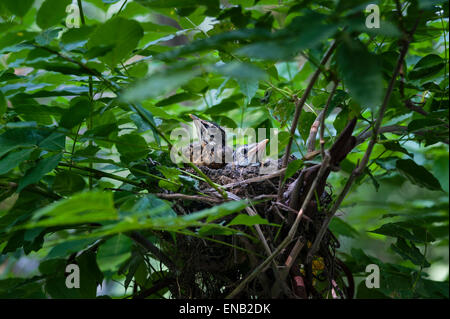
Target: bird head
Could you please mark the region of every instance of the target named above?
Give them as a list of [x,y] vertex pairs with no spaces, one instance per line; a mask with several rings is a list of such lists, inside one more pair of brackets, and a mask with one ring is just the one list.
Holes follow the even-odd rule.
[[260,142],[247,145],[247,144],[240,146],[237,148],[234,154],[234,161],[235,165],[240,166],[247,166],[261,161],[262,158],[265,153],[265,149],[267,144],[269,140],[265,139]]
[[226,134],[224,130],[218,124],[201,119],[191,113],[190,116],[194,123],[199,141],[203,145],[208,144],[214,146],[218,145],[224,147],[226,139]]

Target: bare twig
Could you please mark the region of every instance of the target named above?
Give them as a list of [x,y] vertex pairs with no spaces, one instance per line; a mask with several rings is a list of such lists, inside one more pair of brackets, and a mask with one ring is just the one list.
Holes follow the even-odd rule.
[[429,113],[426,111],[421,107],[414,104],[411,100],[408,99],[404,101],[404,103],[405,107],[409,109],[422,115],[427,116]]
[[289,271],[294,264],[295,260],[297,259],[298,255],[301,251],[304,245],[304,242],[303,242],[300,237],[296,242],[288,257],[285,262],[285,264],[286,268],[285,268],[283,273],[284,279],[286,278]]
[[[274,202],[275,205],[280,207],[286,211],[293,213],[297,215],[298,213],[298,211],[280,202]],[[307,216],[305,215],[304,214],[302,218],[306,219],[308,221],[313,221]]]
[[320,128],[320,148],[322,156],[322,159],[325,155],[325,147],[324,149],[325,143],[324,137],[325,125],[325,120],[328,109],[331,103],[333,97],[336,91],[338,85],[338,81],[334,81],[333,87],[329,96],[326,104],[323,111],[323,115],[321,119]]
[[315,120],[311,126],[309,136],[307,140],[307,151],[309,152],[313,152],[315,149],[316,137],[319,127],[320,124],[324,115],[324,110],[322,110],[317,116]]
[[227,189],[234,188],[238,186],[265,181],[281,175],[285,172],[286,169],[282,169],[273,173],[265,175],[255,177],[251,178],[241,181],[228,184],[221,186],[223,189]]

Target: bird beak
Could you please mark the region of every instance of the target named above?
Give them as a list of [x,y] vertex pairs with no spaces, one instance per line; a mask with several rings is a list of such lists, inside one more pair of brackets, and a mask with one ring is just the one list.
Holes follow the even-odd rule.
[[202,131],[205,129],[201,119],[196,116],[192,114],[189,114],[194,123],[195,129],[196,127],[197,137],[200,142],[202,138]]
[[251,146],[250,147],[248,151],[248,157],[251,158],[254,156],[262,157],[264,155],[266,146],[269,140],[267,139],[262,140],[262,141]]

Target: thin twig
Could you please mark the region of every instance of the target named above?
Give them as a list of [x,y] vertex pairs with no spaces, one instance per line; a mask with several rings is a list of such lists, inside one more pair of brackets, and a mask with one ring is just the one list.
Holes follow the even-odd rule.
[[261,176],[259,176],[247,179],[242,181],[226,184],[220,187],[224,188],[222,189],[227,189],[234,188],[237,186],[245,185],[253,183],[261,182],[267,180],[277,177],[281,175],[285,172],[286,169],[282,169],[273,173]]
[[327,113],[333,97],[336,91],[338,85],[338,81],[334,81],[333,87],[329,96],[326,104],[323,111],[323,115],[321,119],[320,128],[320,150],[322,155],[322,159],[325,155],[325,141],[324,137],[325,125],[325,119],[327,115]]
[[317,116],[315,120],[311,126],[309,136],[307,140],[307,151],[309,152],[313,152],[315,149],[316,137],[319,127],[319,126],[322,121],[321,119],[323,118],[324,114],[324,110],[322,110]]

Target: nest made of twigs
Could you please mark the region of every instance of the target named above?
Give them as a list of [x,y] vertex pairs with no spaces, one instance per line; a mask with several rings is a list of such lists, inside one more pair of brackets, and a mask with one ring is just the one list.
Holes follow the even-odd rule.
[[[168,287],[176,298],[222,298],[226,296],[267,257],[267,250],[274,251],[285,237],[290,229],[298,211],[289,206],[289,193],[301,174],[301,170],[282,183],[283,190],[281,200],[278,197],[281,174],[260,175],[258,164],[245,167],[227,167],[220,169],[200,168],[213,182],[223,186],[230,196],[228,200],[239,199],[252,199],[250,209],[271,223],[282,226],[257,225],[266,242],[266,246],[261,242],[244,236],[214,235],[211,240],[179,235],[176,240],[174,260],[179,268],[179,274],[175,284]],[[331,293],[345,299],[351,293],[342,281],[342,276],[345,266],[335,256],[335,250],[339,243],[329,230],[323,238],[316,256],[311,262],[306,261],[309,247],[314,240],[325,218],[322,211],[331,201],[331,195],[325,191],[312,201],[311,199],[309,213],[302,218],[293,242],[288,245],[274,260],[279,265],[284,265],[299,244],[301,247],[290,267],[287,277],[282,279],[279,272],[268,266],[237,295],[242,298],[322,298]],[[224,201],[213,187],[205,182],[201,182],[199,186],[200,191],[215,198],[216,202],[211,202],[181,198],[174,201],[174,210],[179,214],[187,214]],[[256,238],[255,229],[237,225],[233,227]],[[237,215],[230,215],[217,222],[226,224]],[[185,169],[191,173],[196,173],[189,168]],[[281,169],[281,159],[277,167]],[[302,193],[308,190],[299,188]],[[290,161],[296,158],[292,156]]]

